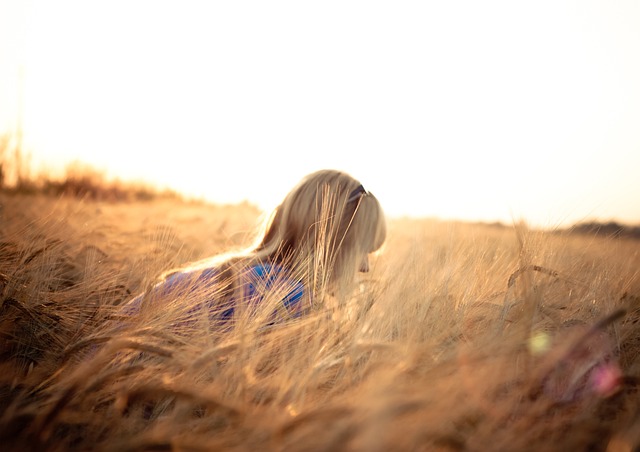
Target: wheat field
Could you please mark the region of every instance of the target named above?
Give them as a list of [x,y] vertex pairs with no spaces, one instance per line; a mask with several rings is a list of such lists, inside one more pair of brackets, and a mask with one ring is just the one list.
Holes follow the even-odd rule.
[[329,300],[303,319],[266,329],[254,324],[216,332],[204,328],[186,333],[172,327],[172,306],[159,307],[152,316],[124,318],[119,306],[147,288],[165,270],[190,261],[249,245],[262,214],[249,205],[216,206],[170,199],[127,202],[104,202],[38,195],[0,194],[0,366],[0,442],[4,450],[122,450],[431,451],[631,451],[640,448],[640,400],[637,392],[640,344],[640,240],[527,229],[525,224],[506,226],[389,218],[387,242],[352,295],[343,300]]

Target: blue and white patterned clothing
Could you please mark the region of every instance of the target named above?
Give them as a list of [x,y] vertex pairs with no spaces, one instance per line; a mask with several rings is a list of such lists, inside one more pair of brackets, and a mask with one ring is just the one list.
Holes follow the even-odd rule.
[[190,323],[206,309],[210,322],[219,325],[228,323],[234,316],[238,309],[252,309],[256,311],[259,305],[270,292],[282,291],[283,297],[268,323],[270,325],[287,319],[299,317],[306,311],[303,306],[304,288],[302,283],[290,277],[289,272],[279,265],[267,263],[261,263],[249,267],[242,277],[243,284],[242,289],[243,295],[240,300],[220,296],[219,271],[216,267],[193,270],[179,271],[171,274],[155,286],[147,293],[140,294],[124,306],[124,313],[130,315],[140,311],[143,300],[148,300],[154,307],[168,301],[172,299],[185,300],[192,298],[200,298],[199,302],[188,309],[180,326]]

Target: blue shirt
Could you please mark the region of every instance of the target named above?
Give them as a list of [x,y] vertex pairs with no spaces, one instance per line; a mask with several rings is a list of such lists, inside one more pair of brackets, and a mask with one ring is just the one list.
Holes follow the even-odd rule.
[[270,291],[282,285],[286,294],[281,300],[284,314],[279,306],[273,314],[269,325],[290,318],[300,317],[304,313],[303,304],[304,287],[302,282],[294,280],[283,267],[275,264],[262,263],[250,267],[244,276],[243,296],[241,300],[224,297],[216,297],[215,293],[220,290],[218,278],[219,271],[216,267],[203,269],[180,271],[172,274],[152,288],[150,292],[138,295],[125,306],[125,314],[130,315],[140,311],[142,299],[149,296],[152,303],[159,302],[172,296],[188,299],[189,293],[197,293],[206,294],[206,300],[190,308],[184,318],[178,324],[184,326],[193,322],[202,309],[207,309],[209,319],[212,323],[220,325],[226,323],[232,319],[237,307],[241,303],[250,308],[261,302]]

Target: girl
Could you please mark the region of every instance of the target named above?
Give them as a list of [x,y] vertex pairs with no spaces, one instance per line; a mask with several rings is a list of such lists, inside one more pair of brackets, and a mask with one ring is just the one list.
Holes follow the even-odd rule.
[[261,237],[255,246],[242,254],[209,258],[166,273],[160,282],[128,303],[124,308],[127,314],[143,311],[156,311],[160,303],[178,313],[177,325],[190,326],[201,318],[209,325],[219,326],[258,320],[262,324],[270,324],[301,316],[329,294],[339,298],[347,294],[353,287],[358,271],[365,272],[369,271],[368,254],[380,248],[386,236],[385,218],[377,199],[356,180],[343,172],[332,170],[321,170],[305,177],[285,198],[272,214]]

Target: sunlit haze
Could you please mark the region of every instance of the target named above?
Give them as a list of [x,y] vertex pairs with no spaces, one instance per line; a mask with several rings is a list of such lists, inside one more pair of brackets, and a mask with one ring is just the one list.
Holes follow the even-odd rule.
[[404,2],[358,1],[288,2],[44,1],[0,0],[0,131],[13,131],[21,121],[34,166],[58,172],[73,160],[81,160],[119,179],[148,181],[215,202],[236,203],[246,199],[266,209],[272,208],[303,175],[320,168],[344,169],[377,195],[388,214],[505,222],[522,218],[537,226],[557,226],[592,219],[640,224],[640,1],[427,1]]

